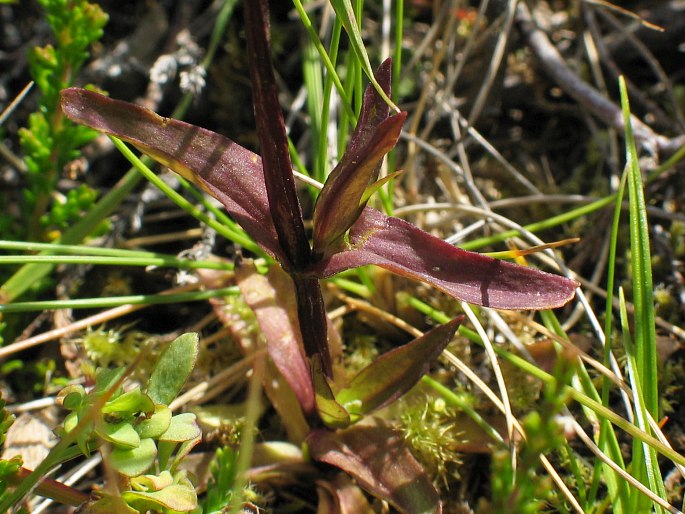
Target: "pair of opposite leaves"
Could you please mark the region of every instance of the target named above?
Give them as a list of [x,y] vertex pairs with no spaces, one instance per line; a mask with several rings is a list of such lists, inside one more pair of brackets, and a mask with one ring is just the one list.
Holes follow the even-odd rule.
[[[310,261],[294,270],[280,244],[272,217],[261,158],[238,144],[216,133],[181,121],[165,118],[128,102],[118,101],[88,90],[72,88],[61,91],[61,107],[69,119],[128,142],[197,185],[221,202],[229,213],[260,246],[291,271],[314,278],[326,278],[348,269],[370,264],[377,265],[398,274],[427,283],[456,298],[470,303],[501,309],[540,309],[560,307],[573,297],[577,282],[566,278],[459,249],[398,218],[387,216],[365,205],[368,195],[374,188],[382,158],[396,145],[406,113],[389,116],[389,107],[370,85],[366,92],[358,124],[342,159],[327,179],[314,210],[314,247]],[[375,77],[387,93],[390,89],[391,65],[389,59],[379,67]]]

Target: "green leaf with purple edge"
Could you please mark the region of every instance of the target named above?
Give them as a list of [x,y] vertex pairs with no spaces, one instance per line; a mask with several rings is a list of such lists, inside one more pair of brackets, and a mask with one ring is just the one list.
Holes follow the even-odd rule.
[[261,330],[267,342],[267,350],[271,359],[290,386],[305,414],[314,412],[314,392],[308,365],[302,350],[303,345],[298,325],[293,281],[283,270],[275,266],[270,268],[267,276],[260,275],[252,263],[241,261],[235,269],[237,283],[245,301],[254,312]]
[[[326,278],[348,269],[373,263],[401,275],[427,283],[460,300],[475,304],[502,309],[542,309],[559,307],[572,299],[578,283],[570,279],[458,249],[402,220],[387,216],[367,206],[351,228],[348,248],[311,265],[305,272],[313,278]],[[221,135],[179,121],[162,118],[151,112],[126,102],[117,101],[85,90],[70,88],[62,92],[62,108],[70,119],[130,142],[152,157],[198,185],[224,204],[227,210],[258,244],[278,259],[284,258],[270,215],[260,158]]]
[[352,476],[362,488],[377,497],[387,501],[400,512],[410,514],[442,513],[442,508],[439,496],[428,475],[411,453],[401,435],[395,431],[378,423],[373,425],[367,424],[358,424],[336,432],[323,429],[314,430],[307,439],[309,451],[313,459],[337,467]]
[[268,4],[266,0],[251,0],[244,3],[246,37],[256,125],[263,165],[265,182],[270,212],[282,250],[288,258],[281,262],[286,271],[297,270],[308,264],[311,258],[311,249],[305,232],[301,209],[294,181],[284,121],[278,97],[278,92],[272,64],[269,40],[269,23]]
[[[370,84],[365,91],[359,120],[342,159],[329,175],[316,203],[313,216],[313,226],[314,253],[318,256],[333,253],[338,249],[341,239],[359,216],[368,199],[366,193],[369,187],[377,181],[383,157],[396,146],[407,113],[401,113],[389,118],[389,107]],[[390,93],[391,60],[387,58],[376,71],[377,80],[389,96]]]
[[366,204],[363,200],[366,191],[376,180],[377,172],[384,156],[396,146],[407,113],[400,113],[384,121],[378,128],[373,139],[367,145],[354,152],[347,151],[334,171],[343,171],[338,176],[327,181],[318,198],[314,213],[314,254],[318,256],[334,253],[341,247],[340,242],[347,231],[358,218]]
[[574,280],[496,259],[477,253],[459,249],[423,231],[403,220],[385,215],[374,209],[367,207],[351,229],[348,248],[316,263],[308,271],[311,275],[321,278],[332,276],[348,269],[370,264],[377,265],[400,275],[429,284],[455,298],[474,304],[501,309],[534,310],[560,307],[572,299],[579,284]]
[[317,411],[320,418],[327,427],[332,428],[344,428],[350,425],[350,415],[346,410],[336,399],[328,381],[322,370],[321,359],[317,356],[312,357],[312,370],[311,374],[314,386]]
[[420,378],[428,372],[431,364],[437,358],[452,339],[463,319],[463,315],[435,328],[411,342],[387,352],[359,372],[352,380],[349,386],[338,393],[335,399],[349,412],[353,422],[363,416],[392,402],[404,394],[416,384]]

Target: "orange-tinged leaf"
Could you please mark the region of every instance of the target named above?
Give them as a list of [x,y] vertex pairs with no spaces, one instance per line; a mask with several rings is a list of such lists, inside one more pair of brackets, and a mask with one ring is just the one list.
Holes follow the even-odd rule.
[[522,249],[514,248],[506,251],[494,252],[488,252],[484,254],[495,258],[514,259],[518,259],[536,253],[541,252],[548,249],[552,249],[579,242],[581,238],[575,237],[551,242]]

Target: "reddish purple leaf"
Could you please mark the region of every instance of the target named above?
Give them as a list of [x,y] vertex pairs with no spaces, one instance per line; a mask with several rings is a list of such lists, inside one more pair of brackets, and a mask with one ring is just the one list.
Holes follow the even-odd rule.
[[407,113],[401,113],[390,118],[381,124],[368,144],[355,151],[347,151],[333,173],[339,172],[337,177],[330,176],[318,197],[314,213],[314,252],[316,256],[334,253],[339,249],[342,237],[358,218],[365,205],[361,202],[365,192],[376,179],[377,173],[384,156],[396,146]]
[[[262,380],[264,391],[270,402],[278,414],[288,435],[288,440],[298,444],[302,443],[310,430],[299,401],[292,389],[271,359],[267,359],[265,372]],[[209,300],[214,312],[221,323],[229,330],[231,337],[245,356],[262,358],[256,354],[262,351],[266,343],[262,333],[253,329],[254,320],[245,315],[239,303],[231,302],[227,305],[224,299],[214,298]],[[234,282],[234,274],[225,271],[211,270],[198,270],[198,275],[205,288],[218,288]]]
[[400,219],[386,216],[378,211],[367,207],[350,231],[350,247],[312,266],[309,271],[312,275],[322,278],[334,275],[348,269],[370,264],[378,265],[400,275],[427,283],[458,299],[471,303],[501,309],[544,309],[562,306],[573,298],[578,283],[573,280],[457,248],[435,237]]
[[[276,229],[281,247],[289,259],[280,262],[287,271],[300,269],[310,262],[311,251],[304,227],[300,204],[297,196],[289,153],[284,121],[278,98],[278,92],[273,70],[269,40],[269,30],[268,5],[266,0],[251,0],[244,3],[246,36],[256,124],[263,164],[271,216]],[[322,334],[317,332],[317,337],[325,336],[325,323]]]
[[73,121],[117,137],[132,144],[142,151],[197,185],[219,200],[233,217],[257,243],[280,261],[285,260],[270,214],[261,161],[260,157],[227,138],[208,130],[180,121],[159,116],[151,111],[127,102],[110,99],[104,95],[78,88],[70,88],[61,91],[61,107],[66,116]]
[[[269,19],[268,4],[266,0],[250,0],[244,4],[246,36],[256,124],[260,145],[269,208],[282,250],[288,259],[280,261],[283,268],[290,273],[299,271],[309,264],[312,256],[309,241],[305,232],[304,223],[293,176],[284,121],[278,98],[278,92],[272,64],[269,37]],[[323,301],[318,280],[293,274],[300,327],[306,355],[310,358],[318,354],[321,358],[323,371],[327,376],[332,377],[332,365],[327,343],[327,324]]]
[[389,404],[401,396],[414,386],[419,379],[429,371],[430,364],[437,358],[452,339],[463,318],[461,316],[433,329],[409,343],[387,352],[359,372],[352,380],[349,386],[338,393],[336,399],[350,414],[353,420]]
[[377,422],[377,424],[358,424],[336,432],[321,429],[315,430],[308,436],[307,441],[310,453],[313,459],[342,469],[354,478],[360,486],[372,494],[387,501],[401,512],[409,514],[442,513],[442,508],[438,494],[427,474],[408,449],[401,435]]
[[[471,303],[502,309],[542,309],[559,307],[571,300],[578,284],[572,280],[458,249],[402,220],[386,216],[375,210],[366,208],[350,230],[350,247],[310,266],[306,271],[312,278],[325,278],[348,269],[369,264],[375,264],[401,275],[428,283],[454,297]],[[66,115],[74,121],[126,140],[157,160],[197,184],[223,203],[228,211],[262,247],[281,261],[287,259],[280,246],[270,214],[260,158],[230,140],[212,132],[186,123],[162,117],[129,103],[113,100],[93,92],[73,88],[62,91],[62,107]]]
[[[377,180],[383,157],[396,146],[407,113],[401,113],[388,119],[389,107],[378,94],[374,87],[369,85],[366,90],[358,123],[342,159],[328,177],[316,203],[313,217],[314,233],[314,253],[319,256],[333,253],[337,250],[344,235],[361,213],[365,205],[362,199],[367,188]],[[391,60],[387,59],[376,71],[376,78],[388,95],[390,95]]]
[[[353,152],[357,152],[361,148],[367,146],[370,141],[374,136],[377,127],[389,117],[390,108],[370,84],[365,91],[360,114],[357,125],[348,145],[346,151]],[[390,96],[391,92],[392,58],[388,58],[378,67],[374,74],[381,88]]]
[[255,313],[257,320],[267,342],[267,348],[269,355],[294,392],[305,414],[311,414],[315,411],[314,392],[308,364],[303,352],[296,310],[294,288],[291,278],[278,266],[271,266],[266,277],[259,274],[252,264],[242,263],[236,267],[235,273],[237,282],[243,297]]

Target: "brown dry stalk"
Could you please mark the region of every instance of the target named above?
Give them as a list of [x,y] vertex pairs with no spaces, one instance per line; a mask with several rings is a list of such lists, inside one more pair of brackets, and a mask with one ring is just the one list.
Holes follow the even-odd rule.
[[[516,18],[520,29],[525,38],[528,45],[535,55],[546,72],[564,92],[573,98],[595,116],[620,133],[624,131],[624,122],[621,108],[604,96],[596,89],[579,77],[566,63],[557,49],[551,42],[548,36],[536,23],[533,16],[524,2],[518,4]],[[655,154],[659,152],[672,153],[685,144],[685,136],[670,138],[658,134],[650,127],[635,116],[630,116],[635,139],[651,154]]]

